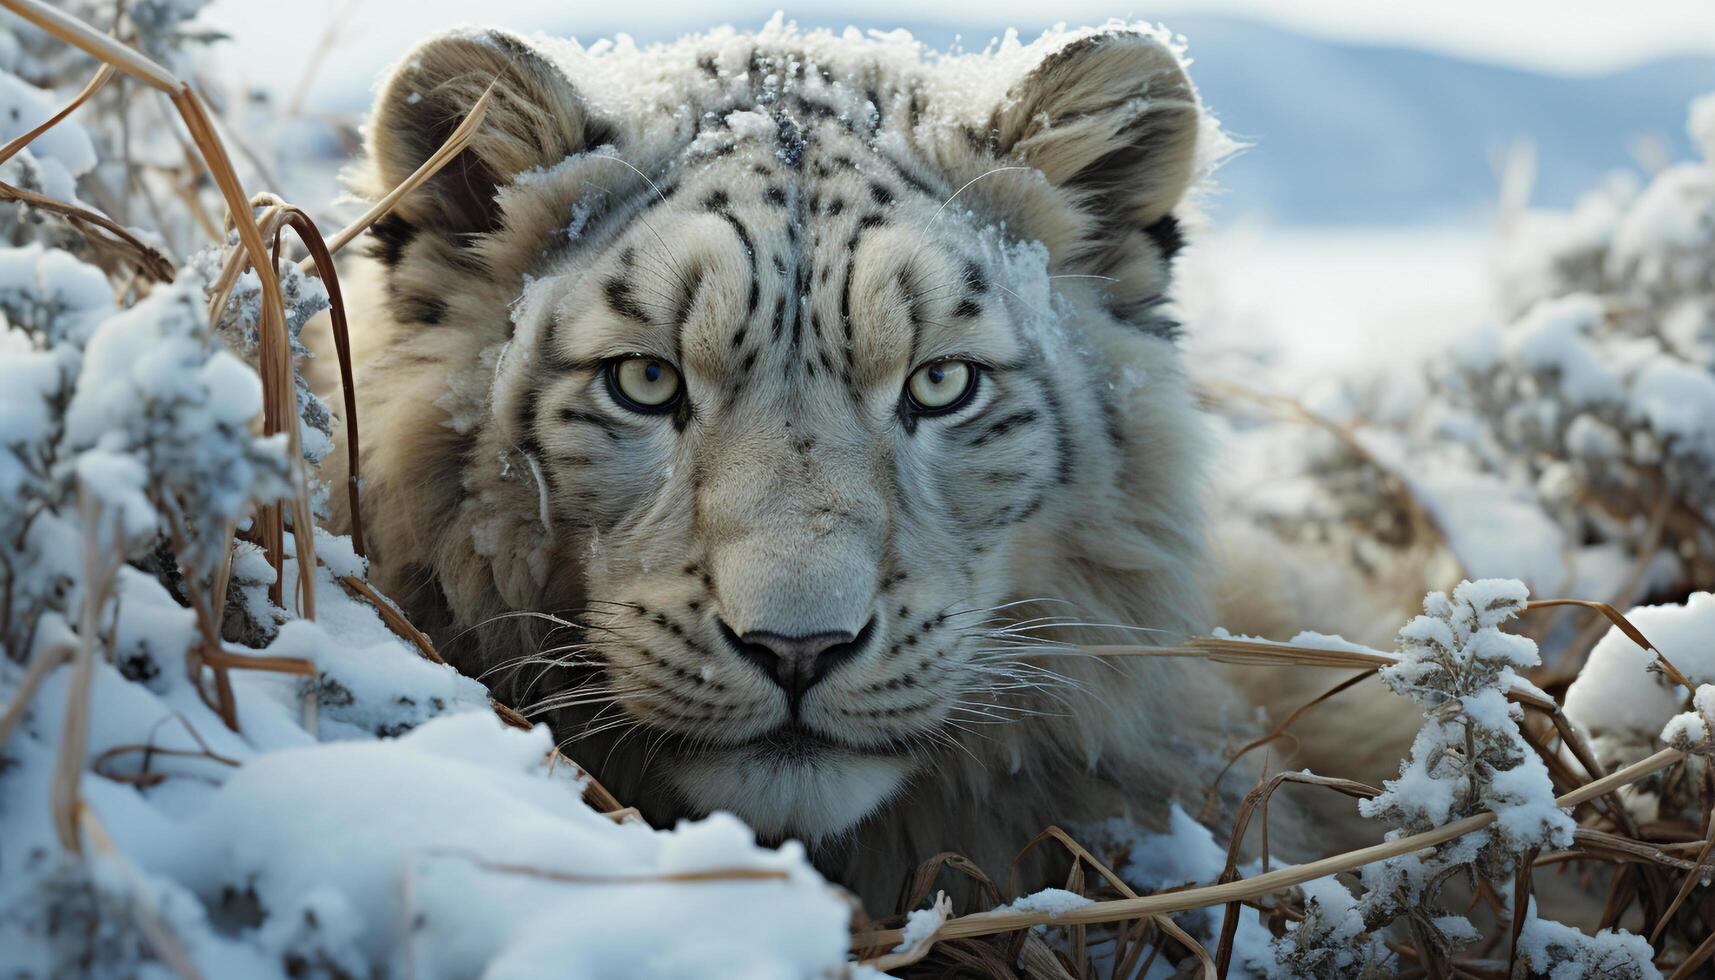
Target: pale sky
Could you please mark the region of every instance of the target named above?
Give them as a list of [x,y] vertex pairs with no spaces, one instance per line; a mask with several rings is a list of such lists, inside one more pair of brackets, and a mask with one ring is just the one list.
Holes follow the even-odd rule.
[[[892,28],[906,23],[962,34],[966,47],[977,47],[1007,25],[1031,35],[1056,22],[1098,23],[1114,17],[1154,20],[1173,26],[1175,15],[1226,14],[1267,21],[1317,36],[1420,48],[1519,67],[1566,73],[1598,72],[1672,54],[1715,54],[1715,0],[1486,0],[1162,0],[1137,7],[1081,0],[809,0],[784,7],[788,16],[810,25]],[[269,0],[214,0],[202,19],[234,36],[227,53],[232,69],[287,97],[299,86],[306,57],[337,17],[340,38],[308,88],[310,104],[361,103],[373,78],[424,34],[470,23],[494,24],[528,34],[542,29],[588,41],[623,30],[646,40],[696,31],[718,23],[759,26],[780,3],[776,0],[635,0],[623,3],[568,3],[563,0]]]

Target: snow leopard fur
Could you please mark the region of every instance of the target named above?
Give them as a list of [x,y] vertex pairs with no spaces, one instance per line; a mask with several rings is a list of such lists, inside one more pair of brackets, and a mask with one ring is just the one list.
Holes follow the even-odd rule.
[[[432,38],[403,59],[379,92],[358,187],[376,197],[417,171],[488,92],[487,109],[466,150],[374,227],[374,280],[356,315],[363,514],[376,579],[457,665],[534,719],[550,722],[567,753],[653,822],[731,810],[769,839],[801,838],[825,873],[886,912],[910,868],[942,851],[958,851],[1003,883],[1017,849],[1049,824],[1119,817],[1159,827],[1173,802],[1200,809],[1228,750],[1253,733],[1254,714],[1208,664],[1166,658],[1089,656],[1072,644],[1162,645],[1203,632],[1210,623],[1203,500],[1205,435],[1167,304],[1186,195],[1208,162],[1211,125],[1167,35],[1133,25],[1059,33],[977,54],[926,56],[902,39],[803,32],[775,23],[757,34],[723,30],[648,49],[467,31]],[[913,390],[962,380],[956,403],[925,405]]]

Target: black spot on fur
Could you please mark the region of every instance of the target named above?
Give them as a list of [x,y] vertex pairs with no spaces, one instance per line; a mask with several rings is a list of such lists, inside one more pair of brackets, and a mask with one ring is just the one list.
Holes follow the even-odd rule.
[[443,321],[448,311],[447,303],[437,297],[417,295],[398,298],[397,305],[400,319],[405,322],[416,322],[431,325],[438,325]]
[[967,319],[978,317],[983,312],[980,304],[970,297],[964,297],[955,309],[954,313],[956,317]]
[[753,316],[759,303],[761,282],[756,274],[756,257],[751,237],[742,222],[729,212],[722,210],[720,214],[733,230],[745,252],[749,268],[750,280],[746,316]]
[[964,270],[964,281],[967,287],[976,295],[985,295],[989,288],[989,283],[980,266],[974,262],[966,262]]
[[569,406],[563,406],[557,414],[563,424],[579,424],[594,427],[600,430],[612,441],[619,441],[621,437],[618,425],[610,419],[594,413],[579,410]]
[[870,190],[872,200],[879,206],[885,207],[893,202],[894,198],[893,191],[879,182],[871,183]]
[[706,196],[702,203],[706,210],[715,211],[723,210],[729,206],[730,202],[729,196],[725,190],[717,189]]
[[995,421],[969,441],[968,445],[973,448],[979,447],[1021,426],[1029,425],[1039,419],[1038,413],[1033,410],[1025,409],[1003,417]]
[[651,322],[647,313],[634,299],[628,283],[617,277],[606,279],[603,285],[604,294],[609,305],[617,314],[645,323]]
[[400,261],[406,248],[416,234],[416,228],[395,213],[390,213],[373,224],[368,231],[375,240],[375,244],[371,254],[389,268],[396,266]]
[[1170,214],[1165,216],[1143,229],[1164,259],[1172,260],[1184,245],[1183,233],[1175,217]]
[[770,186],[765,190],[764,197],[767,202],[774,206],[783,208],[787,206],[787,197],[784,189],[778,186]]

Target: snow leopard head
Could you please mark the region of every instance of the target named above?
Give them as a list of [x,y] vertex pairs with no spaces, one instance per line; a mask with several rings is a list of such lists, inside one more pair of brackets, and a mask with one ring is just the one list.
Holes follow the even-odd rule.
[[1036,642],[1101,636],[1076,623],[1124,623],[1183,631],[1199,621],[1196,420],[1163,305],[1180,232],[1174,212],[1197,170],[1201,110],[1176,54],[1157,32],[1132,28],[1067,33],[985,54],[925,58],[906,41],[798,32],[775,24],[757,35],[723,31],[647,50],[606,43],[586,49],[492,31],[435,37],[408,55],[383,86],[369,133],[369,191],[383,193],[417,170],[489,93],[469,147],[374,230],[385,289],[361,369],[365,511],[380,578],[467,670],[488,672],[529,716],[551,718],[569,753],[654,817],[731,809],[768,834],[833,839],[879,809],[912,805],[928,784],[1070,759],[1080,766],[1138,734],[1134,719],[1173,694],[1149,689],[1141,674],[1046,657]]

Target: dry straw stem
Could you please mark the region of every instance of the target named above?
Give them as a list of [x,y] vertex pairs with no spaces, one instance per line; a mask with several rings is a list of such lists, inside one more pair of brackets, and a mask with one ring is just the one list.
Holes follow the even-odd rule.
[[121,533],[117,516],[112,524],[112,540],[104,540],[101,502],[78,487],[78,504],[84,521],[83,548],[84,591],[79,626],[79,643],[73,657],[60,741],[55,758],[49,797],[54,826],[62,847],[75,855],[83,852],[78,827],[81,776],[86,766],[94,666],[101,634],[101,613],[115,589],[119,566],[117,540]]
[[70,102],[47,120],[19,136],[0,148],[0,165],[9,160],[37,138],[67,117],[103,87],[114,75],[113,65],[103,63],[100,69]]
[[465,860],[483,870],[498,873],[519,875],[566,884],[589,885],[685,884],[750,881],[786,881],[790,876],[783,870],[755,868],[720,868],[701,871],[644,875],[608,875],[567,872],[527,865],[490,861],[470,852],[453,849],[430,848],[418,852],[418,856],[455,858]]
[[1362,669],[1368,670],[1397,664],[1399,659],[1385,654],[1220,637],[1198,637],[1177,645],[1156,646],[1138,645],[1089,645],[1079,648],[1091,655],[1101,657],[1192,657],[1233,664],[1260,665],[1284,665]]
[[40,685],[57,668],[76,656],[76,648],[68,644],[56,643],[41,647],[31,660],[11,702],[0,716],[0,750],[6,745],[12,732]]
[[[172,260],[134,236],[129,230],[97,212],[0,181],[0,198],[14,200],[63,217],[100,248],[120,253],[144,275],[158,282],[173,282],[175,270]],[[92,232],[92,226],[108,233],[113,239],[105,238]]]
[[[141,274],[155,281],[172,282],[175,271],[174,263],[158,250],[144,243],[123,226],[95,211],[0,181],[0,196],[60,215],[75,226],[96,245],[106,250],[118,252],[135,266]],[[67,117],[101,89],[113,76],[115,71],[112,65],[105,63],[75,97],[51,117],[0,148],[0,165],[8,161],[32,142]],[[110,240],[94,233],[96,228],[112,236]]]
[[1617,628],[1636,644],[1653,655],[1659,668],[1672,682],[1685,688],[1691,693],[1698,686],[1688,679],[1645,635],[1611,604],[1594,600],[1570,599],[1546,599],[1527,602],[1526,610],[1563,606],[1576,606],[1599,611]]
[[366,582],[356,576],[342,576],[338,578],[340,584],[368,601],[376,610],[385,623],[398,635],[414,644],[425,659],[438,664],[446,664],[444,658],[437,652],[429,638],[418,629],[390,602]]
[[[1052,916],[1003,910],[977,913],[949,920],[938,932],[941,939],[965,938],[1018,930],[1038,925],[1079,925],[1116,922],[1143,916],[1177,912],[1236,901],[1253,900],[1291,886],[1438,845],[1486,827],[1496,819],[1494,812],[1484,812],[1431,830],[1243,880],[1132,899],[1096,902]],[[1574,807],[1682,761],[1686,754],[1670,748],[1561,796],[1556,801],[1559,807]],[[854,938],[855,946],[897,945],[903,932],[897,929],[869,932]]]

